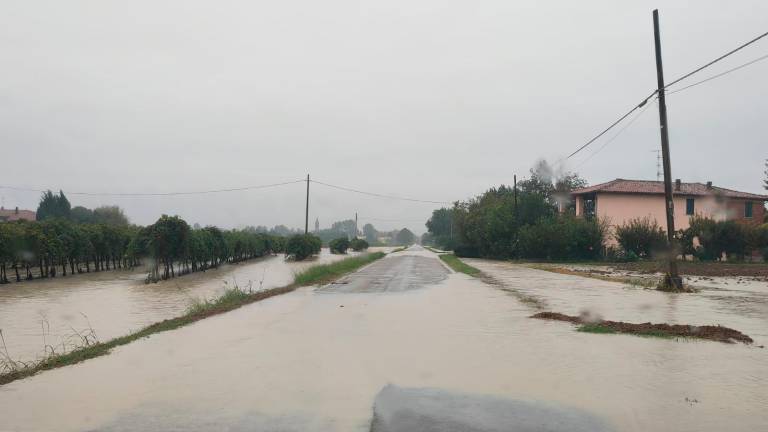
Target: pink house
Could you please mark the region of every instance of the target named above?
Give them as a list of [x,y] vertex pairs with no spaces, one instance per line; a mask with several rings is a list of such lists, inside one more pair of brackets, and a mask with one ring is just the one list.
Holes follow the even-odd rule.
[[[655,219],[660,226],[666,228],[666,219],[663,181],[654,181],[617,179],[609,182],[575,190],[571,193],[575,201],[577,216],[596,216],[606,219],[611,226],[621,225],[634,218],[650,217]],[[675,229],[684,229],[689,227],[689,218],[693,215],[705,216],[717,220],[736,220],[746,223],[763,224],[765,211],[764,203],[768,200],[768,195],[762,195],[736,191],[714,186],[710,181],[706,184],[698,183],[682,183],[678,178],[673,185],[674,215]]]
[[32,221],[36,221],[36,212],[29,210],[19,210],[18,206],[15,209],[11,210],[0,207],[0,222],[5,221],[25,220]]

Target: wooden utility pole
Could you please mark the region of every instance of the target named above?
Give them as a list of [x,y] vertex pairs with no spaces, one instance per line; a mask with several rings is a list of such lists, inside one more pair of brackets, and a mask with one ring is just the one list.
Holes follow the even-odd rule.
[[672,184],[671,165],[669,147],[669,136],[665,98],[665,86],[663,73],[658,10],[653,10],[656,67],[657,71],[658,94],[662,158],[663,156],[665,203],[666,217],[667,221],[668,259],[669,270],[662,283],[662,288],[667,290],[678,291],[682,290],[682,280],[679,275],[676,260],[677,252],[674,223],[674,206]]
[[516,175],[517,174],[513,175],[513,184],[514,204],[515,218],[517,221],[518,217],[518,205],[517,184]]
[[306,197],[305,218],[305,234],[308,234],[308,219],[309,197],[309,191],[310,177],[308,173],[306,183]]

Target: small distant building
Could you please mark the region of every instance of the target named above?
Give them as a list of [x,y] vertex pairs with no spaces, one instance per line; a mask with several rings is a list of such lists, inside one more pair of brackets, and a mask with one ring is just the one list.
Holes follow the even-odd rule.
[[[664,182],[655,181],[616,179],[608,182],[572,191],[571,195],[575,200],[576,215],[590,217],[596,216],[606,220],[613,227],[622,225],[632,219],[647,217],[654,219],[662,228],[666,228],[666,219],[664,189]],[[684,183],[677,179],[673,185],[674,221],[676,230],[689,228],[689,218],[694,215],[720,220],[736,220],[744,223],[763,224],[765,212],[764,204],[768,199],[768,195],[763,195],[737,191],[715,186],[710,183]]]
[[0,207],[0,222],[21,220],[36,221],[36,212],[29,210],[20,210],[17,206],[14,210],[5,209],[4,207]]

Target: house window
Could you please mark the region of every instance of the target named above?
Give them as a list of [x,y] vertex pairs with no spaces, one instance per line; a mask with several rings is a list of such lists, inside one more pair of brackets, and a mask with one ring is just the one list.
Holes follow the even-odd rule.
[[745,202],[745,206],[744,217],[747,218],[752,218],[753,216],[753,202],[749,201]]
[[694,198],[689,198],[687,199],[686,200],[686,215],[694,215],[695,209],[695,202]]
[[583,199],[583,213],[586,218],[592,218],[596,216],[596,208],[597,202],[596,195],[593,194],[589,195],[585,195]]

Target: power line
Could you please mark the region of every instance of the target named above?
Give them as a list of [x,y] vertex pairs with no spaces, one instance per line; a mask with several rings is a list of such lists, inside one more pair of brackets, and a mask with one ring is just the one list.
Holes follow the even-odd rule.
[[654,96],[658,92],[654,91],[637,105],[620,117],[609,126],[601,132],[581,146],[568,156],[564,159],[569,159],[575,155],[583,150],[605,134],[618,124],[625,119],[630,115],[636,110],[645,106],[650,98]]
[[676,90],[669,91],[667,94],[674,94],[699,85],[723,76],[758,62],[764,60],[768,58],[768,53],[751,61],[738,66],[707,78],[689,85]]
[[605,142],[602,146],[592,153],[579,164],[575,168],[577,169],[583,165],[593,157],[600,152],[612,142],[620,135],[626,130],[636,121],[643,115],[650,105],[646,104],[646,105],[640,112],[621,128],[618,132]]
[[435,204],[453,204],[450,202],[430,200],[426,200],[411,198],[402,197],[387,195],[364,191],[350,188],[326,183],[315,180],[310,180],[311,182],[337,189],[360,194],[387,199],[396,200],[415,202]]
[[768,31],[734,49],[723,55],[698,68],[665,85],[664,88],[665,89],[689,77],[714,64],[748,46],[764,37],[768,36]]
[[[658,90],[654,90],[651,94],[644,99],[637,105],[620,117],[605,129],[594,137],[578,148],[564,159],[561,159],[559,162],[569,159],[583,150],[601,137],[629,116],[636,110],[643,107],[648,101],[652,97],[658,93]],[[664,86],[665,89],[685,79],[690,77],[699,72],[761,39],[768,36],[768,32],[766,32],[719,57],[669,83]],[[708,81],[705,80],[694,84],[686,88]],[[734,69],[735,70],[747,66],[746,64]],[[749,63],[751,64],[762,59],[762,58]],[[732,71],[726,71],[724,74]],[[714,77],[709,78],[714,80]],[[684,90],[684,88],[677,91]]]
[[[99,196],[115,196],[120,197],[149,196],[168,196],[189,195],[206,194],[241,191],[262,189],[303,182],[306,181],[304,179],[270,184],[211,190],[195,191],[169,192],[146,192],[131,192],[127,193],[111,192],[67,192],[68,195]],[[38,189],[17,187],[0,185],[0,189],[6,189],[20,191],[45,193],[50,188],[46,190]]]

